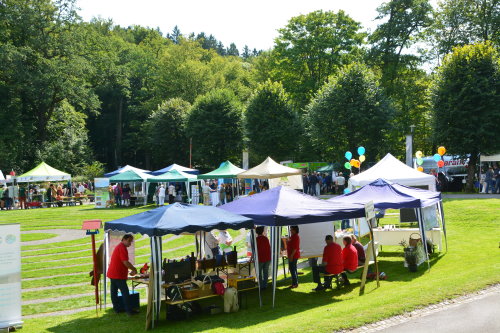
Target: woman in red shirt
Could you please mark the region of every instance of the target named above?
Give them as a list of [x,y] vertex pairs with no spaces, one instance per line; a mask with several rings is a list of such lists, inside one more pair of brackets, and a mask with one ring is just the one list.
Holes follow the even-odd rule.
[[[351,244],[352,240],[350,236],[343,237],[344,248],[342,251],[342,257],[344,266],[344,270],[350,272],[350,273],[354,272],[357,268],[358,262],[358,256],[356,248]],[[343,272],[342,276],[345,285],[350,285],[350,283],[345,272]]]
[[287,250],[289,265],[289,269],[292,279],[292,284],[290,288],[298,288],[298,281],[297,262],[300,257],[300,247],[299,226],[290,226],[291,235],[288,240],[287,245]]
[[264,235],[264,226],[260,226],[256,228],[257,237],[256,239],[257,245],[257,249],[259,265],[259,280],[261,291],[267,288],[268,279],[268,275],[271,258],[271,251],[269,239]]

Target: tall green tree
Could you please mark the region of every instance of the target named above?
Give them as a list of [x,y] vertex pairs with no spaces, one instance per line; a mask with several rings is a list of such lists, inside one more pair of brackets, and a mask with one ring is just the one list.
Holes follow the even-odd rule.
[[174,98],[163,102],[151,115],[144,125],[143,137],[147,138],[145,148],[150,150],[151,158],[151,167],[154,169],[159,169],[165,166],[173,163],[177,163],[185,165],[188,161],[189,143],[186,133],[186,124],[187,118],[191,105],[187,102],[179,98]]
[[270,156],[277,160],[281,160],[294,159],[297,155],[298,142],[302,133],[298,116],[292,107],[288,96],[281,83],[267,81],[259,85],[249,100],[246,112],[246,130],[250,152],[256,159],[261,160],[268,156]]
[[434,90],[434,128],[435,142],[446,147],[449,153],[465,156],[469,156],[468,175],[466,187],[468,191],[473,191],[475,172],[479,154],[497,153],[500,148],[500,124],[497,120],[500,116],[500,63],[498,53],[489,42],[455,48],[452,54],[445,57],[443,64],[439,69]]
[[375,160],[383,156],[388,150],[387,134],[390,128],[390,122],[394,112],[389,101],[380,87],[374,74],[363,64],[355,63],[345,67],[335,76],[331,77],[329,82],[325,84],[306,108],[308,123],[308,131],[314,144],[322,154],[322,158],[329,160],[342,160],[344,152],[359,146],[365,146],[368,159]]
[[433,34],[435,42],[435,52],[441,57],[451,52],[453,47],[480,42],[491,41],[497,48],[500,47],[500,4],[499,0],[446,0],[439,2],[434,21]]
[[296,105],[302,108],[323,84],[329,76],[333,74],[338,68],[359,58],[365,35],[360,31],[361,25],[341,10],[337,12],[319,10],[303,15],[293,17],[284,28],[278,30],[279,34],[275,41],[275,46],[269,59],[272,63],[273,70],[268,74],[273,81],[282,82],[284,87],[291,95]]
[[241,103],[232,91],[227,89],[215,89],[202,96],[197,98],[188,117],[187,126],[187,132],[193,143],[193,162],[198,166],[210,168],[218,167],[222,161],[229,160],[237,162],[241,160],[241,156],[243,144],[243,108]]

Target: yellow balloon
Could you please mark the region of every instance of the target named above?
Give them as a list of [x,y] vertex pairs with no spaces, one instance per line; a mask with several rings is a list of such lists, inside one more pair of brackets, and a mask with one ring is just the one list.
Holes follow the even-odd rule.
[[424,171],[423,167],[419,166],[417,169],[418,171],[423,172]]
[[417,151],[415,155],[417,158],[421,158],[423,155],[422,151]]
[[438,154],[442,156],[446,153],[446,151],[445,147],[442,146],[438,148]]
[[365,161],[366,158],[365,155],[360,155],[359,158],[359,160],[361,163]]

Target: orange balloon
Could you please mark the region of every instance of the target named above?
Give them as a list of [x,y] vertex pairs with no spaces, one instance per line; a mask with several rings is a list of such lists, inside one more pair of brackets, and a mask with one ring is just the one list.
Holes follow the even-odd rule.
[[446,151],[445,147],[441,146],[438,148],[438,154],[442,156],[446,153]]
[[424,170],[424,168],[420,166],[417,168],[418,171],[423,172]]
[[359,169],[361,164],[359,160],[356,160],[355,163],[355,167]]
[[355,166],[355,162],[356,160],[355,159],[351,159],[350,161],[350,165],[353,166]]

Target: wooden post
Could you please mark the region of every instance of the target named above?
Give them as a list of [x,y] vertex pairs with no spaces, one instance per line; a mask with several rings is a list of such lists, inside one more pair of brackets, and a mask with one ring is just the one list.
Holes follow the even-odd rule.
[[93,274],[95,294],[96,308],[96,316],[98,313],[98,309],[97,305],[99,304],[98,280],[97,273],[97,260],[96,251],[95,238],[95,234],[91,234],[92,246],[93,266]]

